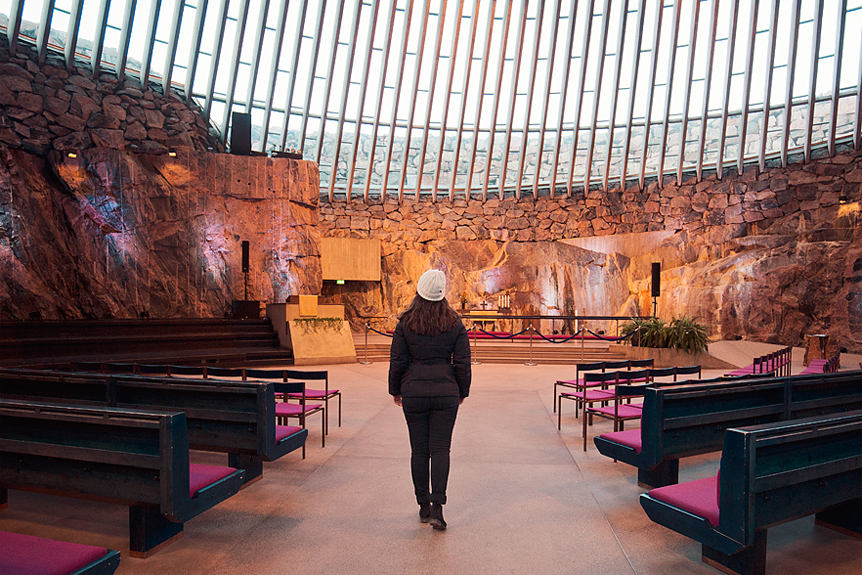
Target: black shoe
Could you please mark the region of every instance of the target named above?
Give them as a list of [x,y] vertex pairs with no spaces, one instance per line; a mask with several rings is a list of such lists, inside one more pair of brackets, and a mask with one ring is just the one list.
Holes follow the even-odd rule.
[[419,516],[422,523],[427,523],[430,521],[431,511],[430,503],[425,502],[420,504]]
[[429,521],[435,530],[446,530],[447,525],[443,517],[442,511],[443,505],[434,502],[431,506],[430,515],[430,519]]

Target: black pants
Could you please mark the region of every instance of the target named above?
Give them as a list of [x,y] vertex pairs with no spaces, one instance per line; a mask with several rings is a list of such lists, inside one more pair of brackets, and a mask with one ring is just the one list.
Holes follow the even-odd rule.
[[408,426],[411,445],[411,469],[417,503],[446,503],[446,493],[450,464],[450,448],[452,434],[460,401],[459,397],[404,397],[402,405]]

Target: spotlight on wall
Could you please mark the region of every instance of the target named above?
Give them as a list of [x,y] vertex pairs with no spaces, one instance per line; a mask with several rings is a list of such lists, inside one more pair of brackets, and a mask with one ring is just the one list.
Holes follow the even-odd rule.
[[140,319],[144,320],[146,319],[150,319],[150,315],[148,311],[146,310],[144,310],[139,313],[139,315]]
[[847,196],[841,196],[838,201],[838,202],[840,205],[844,205],[848,203],[848,199]]
[[176,150],[172,149],[169,149],[168,152],[168,156],[171,157],[176,157],[177,155],[177,154]]
[[67,154],[68,157],[73,159],[77,158],[77,153],[73,151],[69,151]]

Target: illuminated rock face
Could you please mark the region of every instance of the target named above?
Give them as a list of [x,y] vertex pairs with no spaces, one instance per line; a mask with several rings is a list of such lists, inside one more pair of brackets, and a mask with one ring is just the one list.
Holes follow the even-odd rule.
[[73,158],[53,151],[46,160],[22,151],[0,147],[0,270],[0,319],[24,319],[36,311],[44,318],[129,318],[147,309],[151,317],[221,317],[235,299],[245,299],[245,284],[241,266],[241,240],[250,241],[250,267],[247,299],[282,301],[290,294],[319,292],[321,283],[318,222],[318,174],[316,165],[304,161],[223,155],[179,149],[177,156],[131,154],[107,148],[89,148]]
[[[468,308],[496,307],[499,294],[508,293],[515,314],[592,315],[651,315],[650,264],[662,262],[662,284],[657,313],[664,320],[691,314],[708,326],[713,336],[800,345],[806,333],[828,333],[841,346],[860,353],[862,343],[862,154],[846,153],[832,158],[716,180],[713,176],[700,183],[650,185],[643,191],[581,192],[571,198],[475,201],[382,203],[342,202],[321,205],[321,230],[325,236],[379,238],[383,245],[383,282],[323,287],[327,301],[345,304],[352,318],[386,317],[371,324],[390,329],[415,293],[415,280],[430,267],[446,270],[450,285],[446,298],[457,307],[461,292],[467,291]],[[555,329],[571,333],[573,325],[542,323],[543,334]],[[614,324],[589,323],[588,329],[615,330]],[[357,329],[365,322],[354,318]]]

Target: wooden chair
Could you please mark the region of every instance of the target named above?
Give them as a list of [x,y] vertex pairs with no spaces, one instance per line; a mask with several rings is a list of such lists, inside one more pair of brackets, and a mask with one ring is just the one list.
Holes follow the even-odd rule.
[[[643,390],[650,381],[650,369],[639,370],[610,372],[601,375],[610,376],[605,381],[614,383],[613,394],[610,398],[613,405],[605,405],[598,407],[593,407],[591,403],[585,405],[582,423],[583,448],[586,452],[587,438],[587,426],[592,423],[592,417],[596,416],[613,420],[615,432],[624,430],[625,421],[641,419],[642,413],[642,406],[622,402],[630,401],[632,397],[643,396]],[[626,385],[635,381],[636,385]]]
[[[329,410],[328,403],[330,399],[338,398],[338,426],[341,427],[341,393],[339,389],[329,389],[328,371],[307,371],[285,370],[285,382],[292,379],[316,381],[324,381],[324,389],[317,389],[305,388],[305,398],[307,399],[324,402],[325,412],[325,433],[328,434],[328,414]],[[300,393],[288,393],[287,398],[296,400],[300,398]]]

